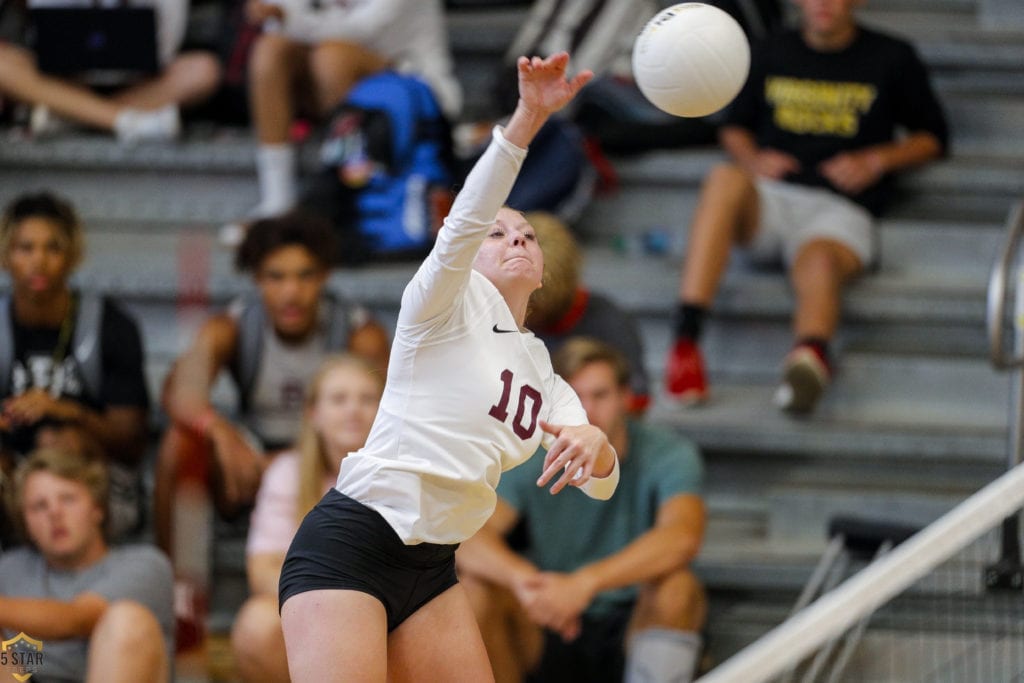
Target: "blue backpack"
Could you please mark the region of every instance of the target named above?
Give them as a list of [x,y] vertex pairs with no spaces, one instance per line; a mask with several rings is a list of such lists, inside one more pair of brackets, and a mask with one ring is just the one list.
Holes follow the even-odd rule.
[[299,206],[327,216],[335,225],[342,243],[339,261],[350,263],[382,258],[424,254],[430,248],[442,216],[435,216],[436,192],[447,194],[452,183],[451,131],[429,86],[417,77],[386,71],[361,80],[330,116],[320,151],[321,171],[307,186]]

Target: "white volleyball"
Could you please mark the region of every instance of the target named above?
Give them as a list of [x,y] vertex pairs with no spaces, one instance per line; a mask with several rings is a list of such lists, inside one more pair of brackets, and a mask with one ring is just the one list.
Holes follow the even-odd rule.
[[677,116],[694,117],[709,115],[729,104],[740,91],[749,73],[750,53],[748,41],[740,25],[726,12],[716,7],[702,3],[682,3],[663,9],[647,23],[635,41],[632,56],[633,73],[638,87],[651,103],[664,111]]

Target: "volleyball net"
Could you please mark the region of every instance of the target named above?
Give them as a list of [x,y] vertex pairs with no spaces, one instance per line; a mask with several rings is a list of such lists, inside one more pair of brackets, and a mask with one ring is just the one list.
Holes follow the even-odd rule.
[[1024,595],[1021,590],[1019,511],[1024,505],[1024,466],[1017,466],[902,543],[900,538],[878,539],[873,557],[863,568],[836,561],[843,553],[841,533],[830,546],[808,585],[819,596],[801,595],[808,604],[777,627],[700,679],[700,683],[816,682],[821,681],[896,683],[943,681],[954,683],[1024,681]]

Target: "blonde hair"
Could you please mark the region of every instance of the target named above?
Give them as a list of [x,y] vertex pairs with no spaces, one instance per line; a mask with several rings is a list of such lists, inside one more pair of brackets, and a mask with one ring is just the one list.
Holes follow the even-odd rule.
[[541,288],[533,293],[526,321],[527,327],[542,328],[555,324],[571,307],[580,284],[582,264],[582,257],[577,241],[565,223],[555,215],[545,212],[538,211],[525,213],[525,218],[534,229],[544,256],[545,264]]
[[35,194],[22,195],[8,204],[0,221],[0,261],[6,267],[14,234],[24,221],[30,218],[44,219],[58,227],[56,231],[58,242],[68,259],[69,264],[72,269],[80,263],[84,255],[84,239],[82,225],[74,208],[71,203],[51,193],[42,192]]
[[42,448],[34,451],[16,468],[13,478],[14,482],[11,498],[8,503],[11,514],[21,535],[27,538],[23,509],[25,484],[31,475],[38,472],[47,472],[57,477],[79,483],[85,486],[94,502],[102,509],[104,521],[103,531],[106,540],[107,531],[109,484],[109,477],[105,461],[95,455],[76,453],[64,449],[52,448]]
[[339,368],[352,368],[360,371],[377,382],[380,393],[383,393],[384,379],[379,369],[368,360],[360,356],[346,353],[331,355],[323,362],[312,379],[307,389],[305,401],[305,409],[298,442],[299,462],[299,478],[296,509],[297,518],[300,522],[322,497],[322,483],[325,476],[330,473],[328,457],[323,446],[323,441],[313,425],[311,417],[312,410],[319,399],[323,383],[328,375]]

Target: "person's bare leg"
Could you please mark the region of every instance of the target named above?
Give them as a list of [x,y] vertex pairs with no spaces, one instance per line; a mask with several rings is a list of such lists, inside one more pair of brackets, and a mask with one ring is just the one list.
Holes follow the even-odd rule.
[[307,49],[278,34],[265,33],[256,40],[250,57],[249,70],[250,105],[258,141],[263,144],[283,144],[287,142],[289,130],[294,114],[294,88],[306,57]]
[[174,104],[185,108],[202,103],[215,92],[221,77],[221,68],[214,54],[202,51],[193,51],[178,55],[160,74],[153,78],[120,91],[112,99],[120,105],[143,109],[155,109]]
[[530,621],[512,593],[505,589],[471,576],[461,575],[460,580],[475,615],[493,672],[496,683],[521,683],[524,674],[532,670],[539,661],[543,646],[542,630]]
[[212,457],[212,449],[207,441],[176,425],[172,424],[166,431],[160,445],[155,470],[154,499],[154,522],[156,543],[173,561],[177,550],[174,546],[174,517],[175,501],[181,480],[187,475],[200,480],[199,484],[205,489],[208,469],[207,464]]
[[32,104],[43,104],[56,114],[93,127],[112,131],[121,106],[108,99],[98,96],[86,88],[61,79],[45,75],[38,70],[34,57],[30,52],[19,47],[0,43],[0,63],[3,67],[0,71],[0,91],[17,100]]
[[319,44],[312,49],[309,58],[309,67],[316,94],[316,105],[320,115],[326,114],[341,101],[358,81],[382,70],[387,66],[387,61],[379,55],[357,44],[347,42],[330,41]]
[[162,631],[154,615],[142,605],[133,601],[117,601],[110,605],[95,627],[90,638],[86,682],[91,683],[137,683],[141,681],[156,683],[166,683],[169,678],[169,663]]
[[421,681],[444,681],[454,683],[486,683],[494,680],[487,654],[473,611],[463,588],[457,584],[421,607],[389,635],[387,642],[387,670],[389,683],[417,683]]
[[759,215],[759,204],[757,190],[750,176],[736,165],[722,164],[712,169],[705,180],[690,228],[679,293],[680,301],[706,307],[710,306],[723,273],[728,263],[730,251],[734,244],[748,242],[755,233]]
[[[388,641],[386,612],[381,602],[368,594],[352,590],[316,590],[298,594],[288,599],[282,607],[281,614],[289,670],[292,680],[328,683],[384,683],[387,677],[388,657]],[[429,676],[423,680],[446,680]]]
[[285,644],[276,597],[265,595],[257,595],[248,599],[239,611],[231,631],[231,648],[240,678],[245,682],[260,683],[286,683],[290,681],[285,650]]
[[793,324],[797,340],[811,338],[827,340],[833,337],[837,328],[840,314],[842,286],[861,270],[861,262],[857,255],[846,246],[830,240],[815,240],[804,245],[798,253],[791,267],[790,278],[796,295],[796,308]]
[[704,589],[693,573],[687,570],[679,570],[659,580],[642,585],[629,625],[627,638],[640,630],[647,628],[662,628],[686,631],[698,631],[703,627],[707,612],[707,604]]

